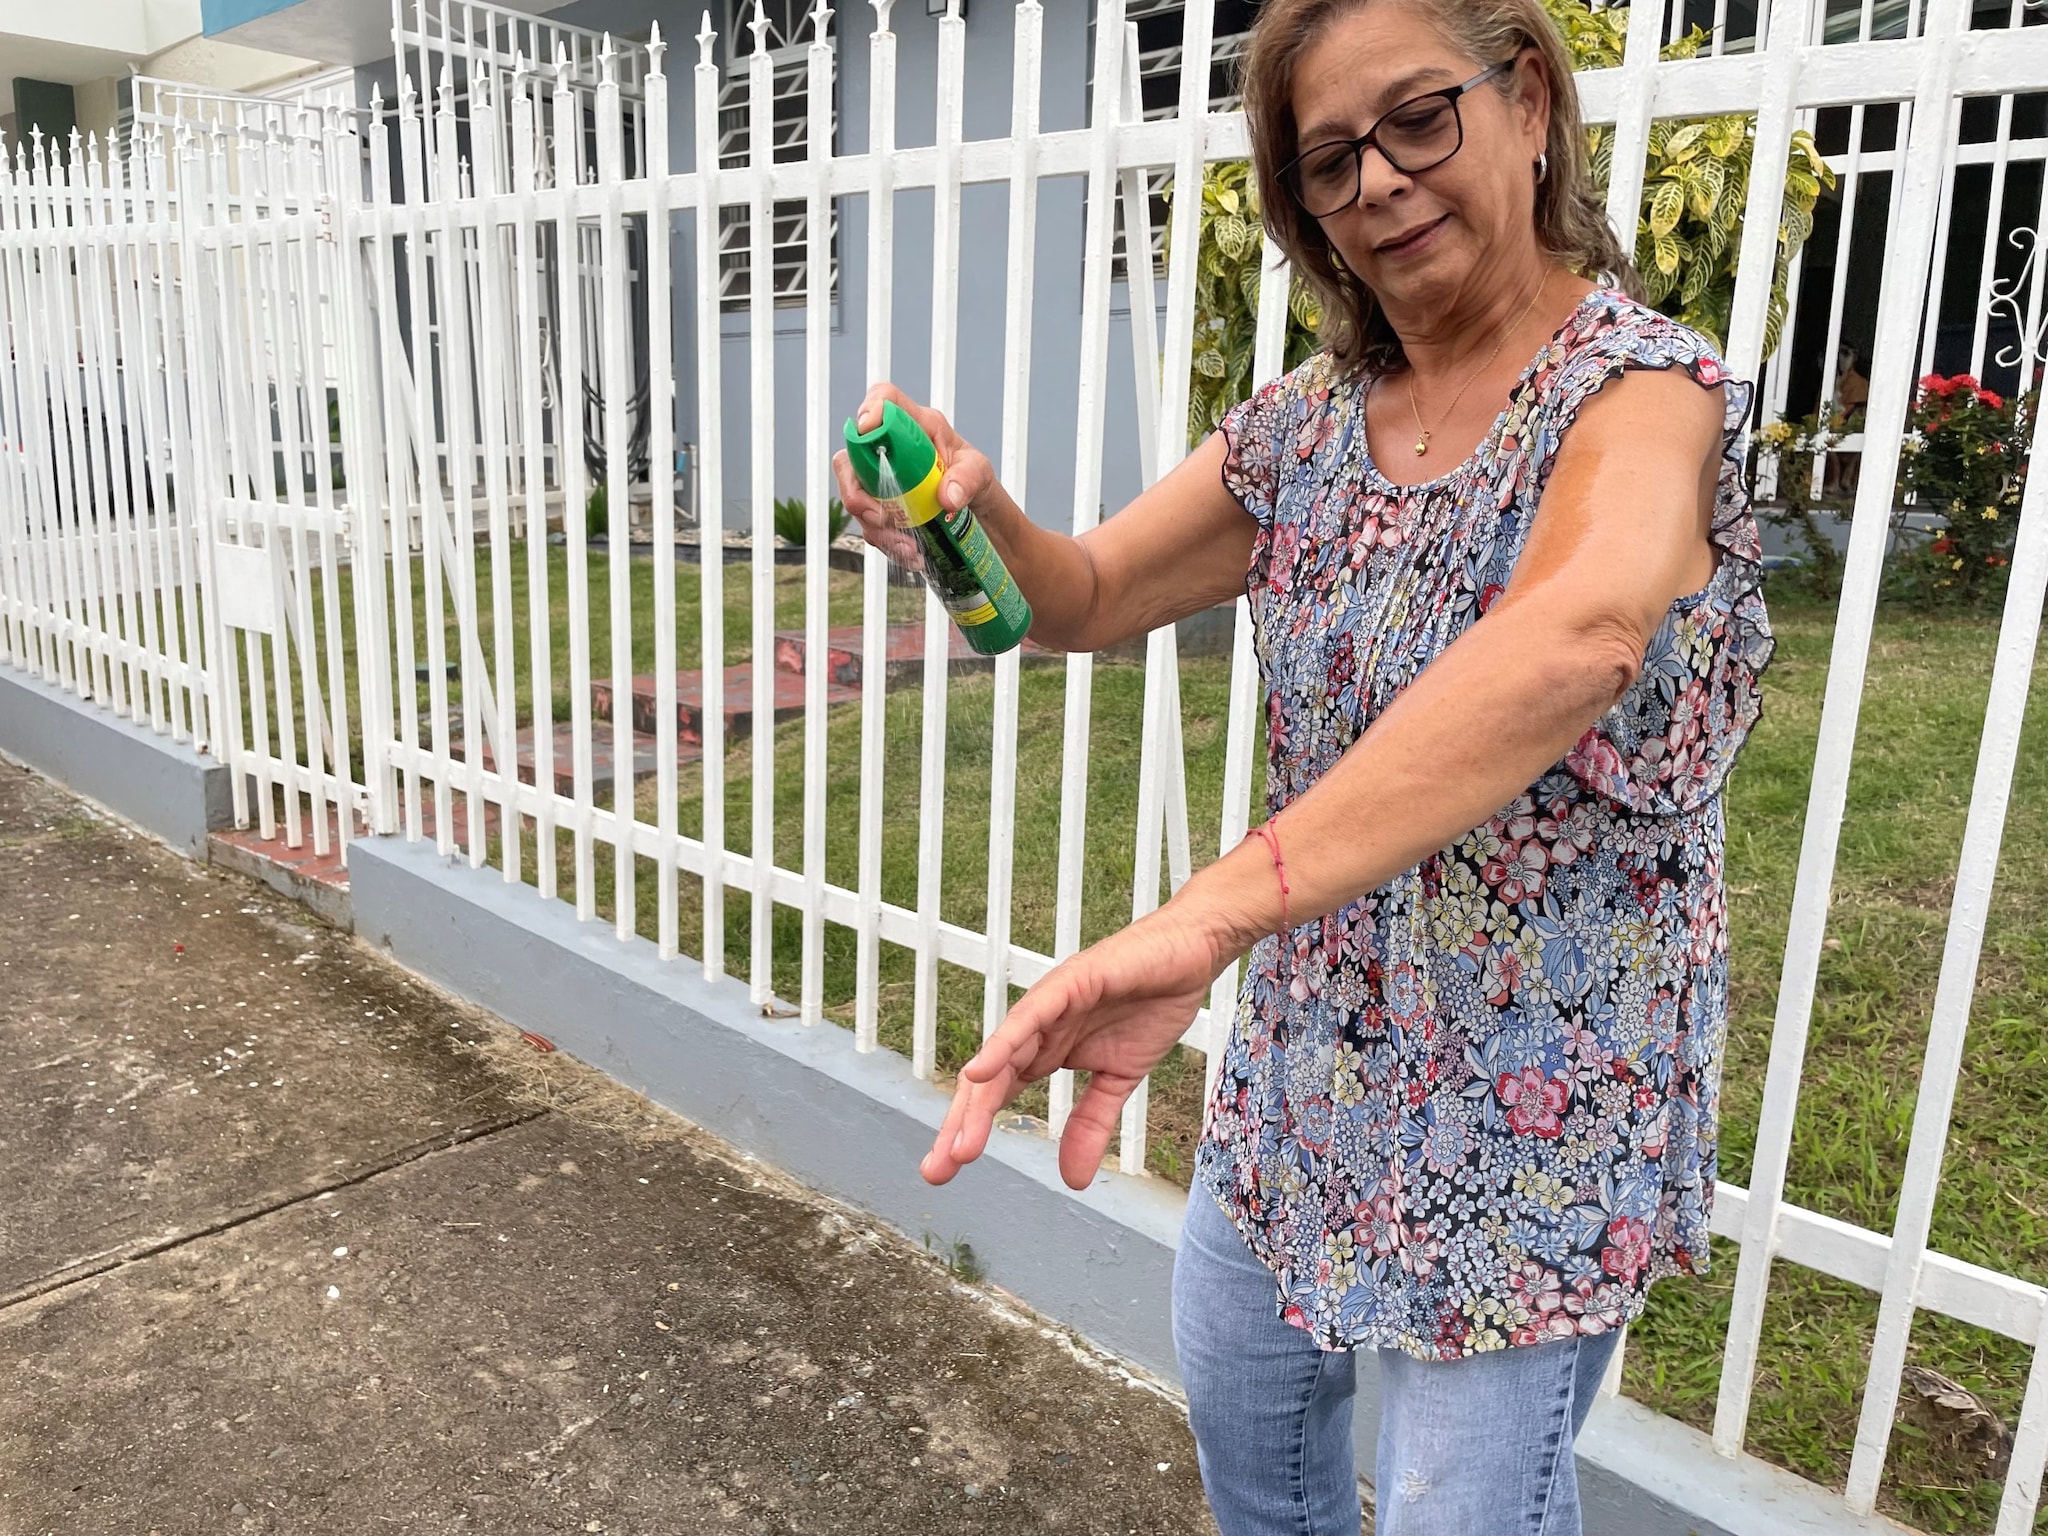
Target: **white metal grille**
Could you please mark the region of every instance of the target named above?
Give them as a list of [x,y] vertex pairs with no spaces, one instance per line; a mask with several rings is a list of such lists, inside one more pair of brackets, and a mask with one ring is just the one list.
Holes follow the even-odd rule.
[[[1186,0],[1134,0],[1124,9],[1127,22],[1134,28],[1137,42],[1136,69],[1144,117],[1148,120],[1170,120],[1178,111]],[[1238,74],[1257,0],[1219,0],[1214,14],[1215,38],[1209,70],[1208,108],[1213,112],[1235,111],[1241,103]],[[1146,173],[1150,199],[1149,224],[1155,263],[1163,262],[1170,216],[1171,171],[1162,169]],[[1125,225],[1120,215],[1117,223],[1114,268],[1117,281],[1128,280]]]
[[[800,0],[784,0],[763,10],[766,25],[761,35],[770,70],[771,162],[778,164],[801,162],[809,153],[810,94],[808,57],[809,7]],[[743,25],[734,43],[740,48],[718,90],[718,155],[721,168],[744,169],[751,159],[750,64],[755,55],[754,29]],[[772,293],[776,305],[800,305],[806,297],[809,214],[804,198],[775,200],[771,207]],[[722,305],[733,310],[746,306],[751,286],[752,210],[744,205],[723,210],[719,228],[719,291]],[[831,291],[837,290],[837,206],[830,215]],[[836,140],[836,101],[831,119]]]

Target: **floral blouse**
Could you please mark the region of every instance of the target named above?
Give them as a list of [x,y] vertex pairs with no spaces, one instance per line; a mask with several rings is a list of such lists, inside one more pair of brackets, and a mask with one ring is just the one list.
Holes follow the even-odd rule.
[[1706,1269],[1728,990],[1721,786],[1761,707],[1758,681],[1774,647],[1761,594],[1760,542],[1741,473],[1749,395],[1701,335],[1610,290],[1592,292],[1526,370],[1489,437],[1464,465],[1428,483],[1400,488],[1381,477],[1366,446],[1362,382],[1318,355],[1229,413],[1224,483],[1259,524],[1247,581],[1268,705],[1267,806],[1276,813],[1328,771],[1396,696],[1498,599],[1513,574],[1561,442],[1587,399],[1626,369],[1679,368],[1725,397],[1724,456],[1710,534],[1721,560],[1708,585],[1672,605],[1629,692],[1563,759],[1490,820],[1345,908],[1254,949],[1210,1104],[1197,1173],[1278,1280],[1280,1313],[1329,1349],[1386,1345],[1431,1360],[1611,1330],[1639,1315],[1652,1280]]

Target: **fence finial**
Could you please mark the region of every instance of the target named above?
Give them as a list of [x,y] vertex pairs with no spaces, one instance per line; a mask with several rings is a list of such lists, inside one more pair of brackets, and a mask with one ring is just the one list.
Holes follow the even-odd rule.
[[713,62],[712,52],[716,34],[712,26],[710,12],[708,8],[703,11],[699,32],[695,35],[700,49],[700,65],[709,65]]
[[617,81],[617,49],[610,31],[605,31],[602,36],[598,55],[601,84],[615,85]]
[[650,73],[660,74],[666,47],[658,19],[651,22],[647,46],[650,62]]
[[825,46],[827,41],[827,29],[833,12],[824,0],[815,0],[811,19],[813,26],[813,46]]
[[887,33],[890,28],[890,13],[896,0],[869,0],[876,13],[876,25],[875,29],[877,33]]
[[754,50],[758,55],[766,52],[766,35],[769,29],[769,24],[765,11],[764,0],[754,0],[754,16],[749,26],[754,36]]

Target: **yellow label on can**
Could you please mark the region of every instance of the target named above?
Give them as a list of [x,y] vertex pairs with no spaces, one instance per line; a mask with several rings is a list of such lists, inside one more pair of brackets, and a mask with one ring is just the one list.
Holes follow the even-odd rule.
[[914,487],[906,489],[894,503],[902,511],[906,526],[915,526],[929,521],[942,514],[939,498],[939,489],[942,479],[942,467],[936,458],[926,476]]

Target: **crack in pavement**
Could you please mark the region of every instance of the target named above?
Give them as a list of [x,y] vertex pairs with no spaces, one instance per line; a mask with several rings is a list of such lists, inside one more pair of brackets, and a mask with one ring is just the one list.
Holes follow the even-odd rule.
[[0,1313],[66,1288],[339,1191],[364,1184],[383,1175],[437,1153],[476,1144],[554,1113],[553,1109],[543,1108],[506,1116],[416,1142],[344,1178],[327,1181],[311,1189],[268,1202],[172,1236],[90,1256],[0,1295]]

